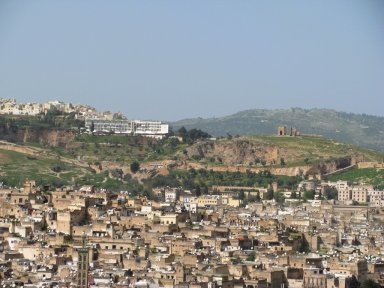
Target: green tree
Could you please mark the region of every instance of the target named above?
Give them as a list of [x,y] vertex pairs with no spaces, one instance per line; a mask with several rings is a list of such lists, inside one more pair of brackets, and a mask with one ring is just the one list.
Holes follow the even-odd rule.
[[336,188],[334,187],[332,187],[326,186],[324,190],[324,195],[326,198],[327,199],[337,199],[338,195],[338,192]]
[[363,280],[361,287],[362,288],[380,288],[380,285],[372,279],[368,279],[364,281]]
[[93,135],[95,128],[95,126],[93,121],[92,120],[90,128],[90,131]]
[[304,194],[303,198],[306,200],[313,200],[315,195],[315,190],[307,190],[309,191],[305,191]]
[[123,173],[122,169],[117,168],[110,171],[111,176],[118,179],[122,179],[124,174]]
[[183,142],[184,141],[186,140],[187,132],[186,128],[184,126],[182,127],[177,131],[177,135],[182,138]]
[[279,192],[275,192],[273,196],[274,199],[277,203],[281,204],[283,203],[285,199],[283,193]]
[[140,169],[140,165],[138,161],[135,161],[130,164],[130,169],[132,173],[137,173]]
[[274,197],[274,193],[272,189],[268,189],[268,190],[265,196],[266,200],[272,200]]
[[246,259],[247,261],[251,261],[254,262],[256,258],[256,254],[253,250],[251,253],[249,253]]

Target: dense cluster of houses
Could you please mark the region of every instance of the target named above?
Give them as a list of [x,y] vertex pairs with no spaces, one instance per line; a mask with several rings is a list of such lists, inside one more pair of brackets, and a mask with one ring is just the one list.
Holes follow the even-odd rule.
[[45,191],[47,187],[36,187],[35,181],[27,181],[21,189],[0,188],[0,280],[2,286],[47,287],[253,287],[268,288],[295,287],[316,288],[357,287],[368,278],[384,285],[384,208],[365,205],[346,205],[335,200],[300,203],[288,203],[283,206],[265,200],[242,207],[241,202],[227,190],[215,188],[216,195],[197,195],[192,191],[169,187],[156,189],[157,201],[151,201],[144,197],[133,197],[126,191],[112,192],[89,186],[76,188],[66,187],[56,191]]
[[[0,114],[13,115],[28,115],[35,116],[41,114],[46,114],[48,111],[55,110],[65,113],[75,113],[79,119],[91,116],[91,115],[104,116],[98,112],[93,108],[87,105],[83,105],[61,102],[63,101],[49,101],[45,103],[17,103],[16,99],[10,99],[0,98]],[[113,115],[109,112],[107,112],[108,115]]]
[[99,112],[95,108],[88,105],[76,104],[68,103],[60,101],[50,101],[43,103],[27,102],[29,103],[17,103],[16,99],[0,98],[0,114],[7,115],[24,115],[35,116],[41,114],[45,114],[49,111],[58,111],[64,113],[74,113],[76,119],[83,120],[88,119],[97,119],[110,121],[116,118],[122,119],[126,118],[120,112],[114,113],[107,111]]

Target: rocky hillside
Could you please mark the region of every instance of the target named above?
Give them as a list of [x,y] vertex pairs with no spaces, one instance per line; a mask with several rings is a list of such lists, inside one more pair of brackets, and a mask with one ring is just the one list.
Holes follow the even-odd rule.
[[75,139],[76,134],[70,131],[60,130],[53,128],[31,127],[11,127],[8,125],[0,125],[0,140],[8,141],[15,143],[36,143],[52,147],[66,147],[69,143]]
[[195,128],[201,129],[215,136],[240,135],[272,135],[277,133],[277,126],[297,127],[302,134],[318,134],[331,139],[336,139],[343,142],[353,144],[380,151],[384,151],[384,117],[371,116],[363,114],[362,115],[342,112],[326,109],[312,109],[308,110],[297,108],[290,109],[269,110],[261,109],[257,109],[244,111],[231,115],[225,117],[204,119],[200,118],[182,120],[172,123],[174,131],[183,126],[188,129]]
[[263,163],[266,164],[273,164],[277,163],[279,156],[283,157],[286,153],[275,144],[269,145],[261,141],[253,140],[243,137],[242,138],[234,139],[230,141],[226,140],[212,141],[201,141],[193,145],[182,152],[177,153],[180,160],[200,160],[204,159],[212,163],[234,165],[240,164],[249,165],[255,165]]
[[178,161],[190,163],[199,163],[195,168],[203,167],[208,168],[216,167],[219,171],[221,166],[225,169],[236,169],[256,171],[265,169],[269,169],[272,173],[289,175],[306,174],[325,174],[361,161],[381,161],[383,156],[379,153],[334,141],[316,137],[280,137],[276,136],[252,137],[244,137],[229,139],[221,139],[214,141],[207,140],[196,143],[181,151],[176,154]]

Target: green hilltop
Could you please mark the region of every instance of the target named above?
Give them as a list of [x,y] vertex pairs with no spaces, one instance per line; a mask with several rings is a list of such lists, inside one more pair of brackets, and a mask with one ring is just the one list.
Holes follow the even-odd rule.
[[289,109],[278,109],[274,110],[260,109],[255,109],[243,111],[224,117],[203,119],[203,118],[186,119],[174,122],[171,125],[175,131],[183,126],[188,129],[197,128],[205,131],[214,136],[241,135],[266,135],[277,134],[277,126],[297,127],[302,134],[314,134],[323,135],[325,138],[336,139],[343,142],[381,151],[384,151],[384,117],[372,116],[364,114],[358,114],[348,113],[327,109],[310,109],[293,108]]

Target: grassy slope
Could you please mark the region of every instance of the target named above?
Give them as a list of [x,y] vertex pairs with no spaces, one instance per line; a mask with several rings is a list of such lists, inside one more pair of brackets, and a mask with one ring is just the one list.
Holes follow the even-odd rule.
[[145,162],[173,159],[176,152],[180,151],[186,148],[188,144],[179,143],[174,139],[166,139],[158,141],[153,139],[136,136],[130,136],[114,135],[106,136],[78,135],[75,142],[70,144],[66,150],[61,149],[61,154],[76,158],[80,158],[87,162],[92,163],[106,161],[104,162],[115,163],[119,165],[128,165],[134,161]]
[[336,181],[340,180],[344,181],[348,181],[356,183],[363,183],[378,186],[383,189],[384,189],[384,169],[380,169],[368,168],[366,169],[355,169],[348,171],[344,172],[344,173],[327,177],[327,180],[332,181]]
[[[4,150],[0,150],[1,159],[0,172],[2,181],[7,184],[14,186],[19,185],[23,180],[27,178],[36,180],[41,183],[47,182],[62,181],[68,182],[71,179],[72,175],[82,175],[83,173],[80,168],[61,162],[63,161],[40,157],[32,157],[19,152]],[[51,168],[56,165],[62,167],[62,173],[55,173]]]
[[[103,172],[98,174],[92,173],[81,167],[61,161],[60,158],[54,159],[42,156],[35,157],[18,152],[0,149],[0,181],[9,186],[19,186],[26,178],[36,180],[39,185],[46,184],[50,184],[54,186],[58,186],[72,184],[88,185],[90,184],[104,187],[108,187],[107,183],[112,187],[119,186],[120,182],[109,177],[107,172]],[[61,168],[61,172],[55,172],[51,169],[58,166]]]
[[[100,173],[96,174],[90,172],[76,164],[76,160],[72,163],[64,162],[64,157],[71,156],[74,160],[80,156],[84,164],[106,161],[127,166],[134,160],[145,161],[155,161],[169,159],[175,159],[175,154],[188,147],[188,144],[179,144],[171,139],[156,142],[138,137],[116,136],[99,136],[81,135],[66,150],[62,148],[46,149],[50,153],[42,154],[36,158],[12,151],[0,150],[0,179],[13,186],[18,185],[25,178],[36,179],[41,185],[46,182],[68,184],[74,183],[81,184],[92,184],[105,187],[120,187],[123,183],[109,177],[108,172],[104,170]],[[381,160],[383,155],[373,151],[321,138],[299,137],[255,136],[250,136],[245,138],[263,145],[276,145],[285,149],[292,159],[287,158],[287,166],[303,165],[306,159],[310,164],[318,161],[360,154],[364,155],[364,160]],[[57,165],[63,170],[58,174],[51,169]],[[237,140],[221,139],[220,141],[233,141]]]

